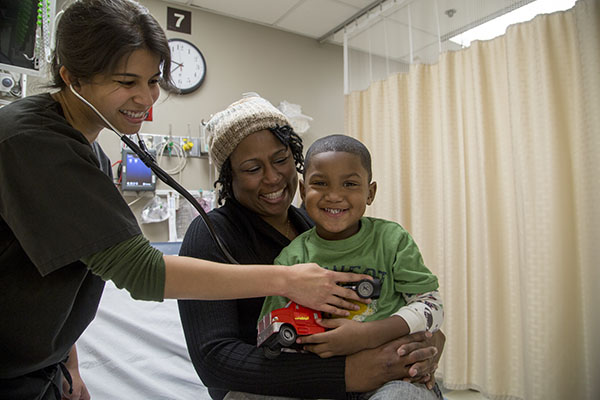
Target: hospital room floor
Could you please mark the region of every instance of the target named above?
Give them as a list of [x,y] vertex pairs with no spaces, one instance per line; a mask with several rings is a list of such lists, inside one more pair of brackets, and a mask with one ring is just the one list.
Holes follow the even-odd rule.
[[448,400],[485,400],[486,398],[479,392],[472,390],[450,390],[448,391],[444,390],[443,393],[444,398]]

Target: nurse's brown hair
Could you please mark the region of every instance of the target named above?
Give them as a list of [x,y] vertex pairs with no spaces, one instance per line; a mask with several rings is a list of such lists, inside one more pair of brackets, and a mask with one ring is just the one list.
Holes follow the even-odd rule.
[[66,86],[59,73],[61,67],[64,66],[76,80],[88,81],[97,75],[108,75],[113,74],[119,61],[124,57],[139,49],[146,49],[160,56],[162,73],[161,85],[166,89],[172,90],[170,69],[171,57],[167,38],[162,28],[147,8],[132,0],[79,0],[69,6],[59,18],[56,35],[56,44],[51,65],[52,80],[51,87],[62,88]]

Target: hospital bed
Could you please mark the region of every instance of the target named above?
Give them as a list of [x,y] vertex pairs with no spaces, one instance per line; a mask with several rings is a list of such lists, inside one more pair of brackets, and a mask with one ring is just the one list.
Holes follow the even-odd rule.
[[[166,300],[161,303],[132,300],[127,291],[118,289],[110,280],[107,284],[95,319],[77,342],[78,354],[81,375],[93,399],[98,400],[112,399],[195,400],[211,399],[206,388],[196,374],[188,354],[181,324],[176,300]],[[181,243],[152,243],[166,254],[177,254]]]

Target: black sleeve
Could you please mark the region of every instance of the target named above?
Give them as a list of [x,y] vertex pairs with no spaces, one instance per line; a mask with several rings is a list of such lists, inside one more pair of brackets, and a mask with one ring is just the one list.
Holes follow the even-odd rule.
[[80,133],[61,123],[53,121],[49,125],[23,128],[21,133],[0,142],[0,212],[29,257],[43,275],[141,233],[136,220],[110,178],[100,170],[97,157],[90,145]]
[[[236,391],[292,397],[315,398],[345,398],[345,357],[322,359],[313,354],[292,354],[284,353],[274,360],[270,360],[264,357],[262,350],[256,347],[256,323],[263,298],[257,299],[218,301],[201,301],[193,300],[179,301],[179,309],[188,349],[195,369],[213,398],[221,400],[228,391]],[[206,227],[200,219],[196,219],[189,228],[184,239],[180,254],[222,262],[225,260],[210,238]],[[250,263],[244,256],[250,250],[243,245],[244,239],[239,237],[237,241],[232,243],[235,235],[224,232],[218,228],[220,220],[216,223],[221,240],[226,243],[233,256],[242,263]],[[211,215],[213,222],[215,218],[214,211]]]

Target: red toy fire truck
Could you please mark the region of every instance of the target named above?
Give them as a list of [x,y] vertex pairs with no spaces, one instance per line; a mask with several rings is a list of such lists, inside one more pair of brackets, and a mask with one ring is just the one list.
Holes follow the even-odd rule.
[[[321,312],[302,306],[290,301],[285,307],[274,310],[264,316],[258,324],[257,346],[263,348],[264,353],[267,358],[272,359],[276,358],[281,352],[283,348],[301,349],[300,345],[296,344],[296,337],[301,336],[324,332],[326,329],[316,323],[316,319],[322,319]],[[378,298],[381,290],[381,281],[378,279],[366,279],[356,282],[343,284],[342,286],[349,287],[356,291],[360,298]]]

